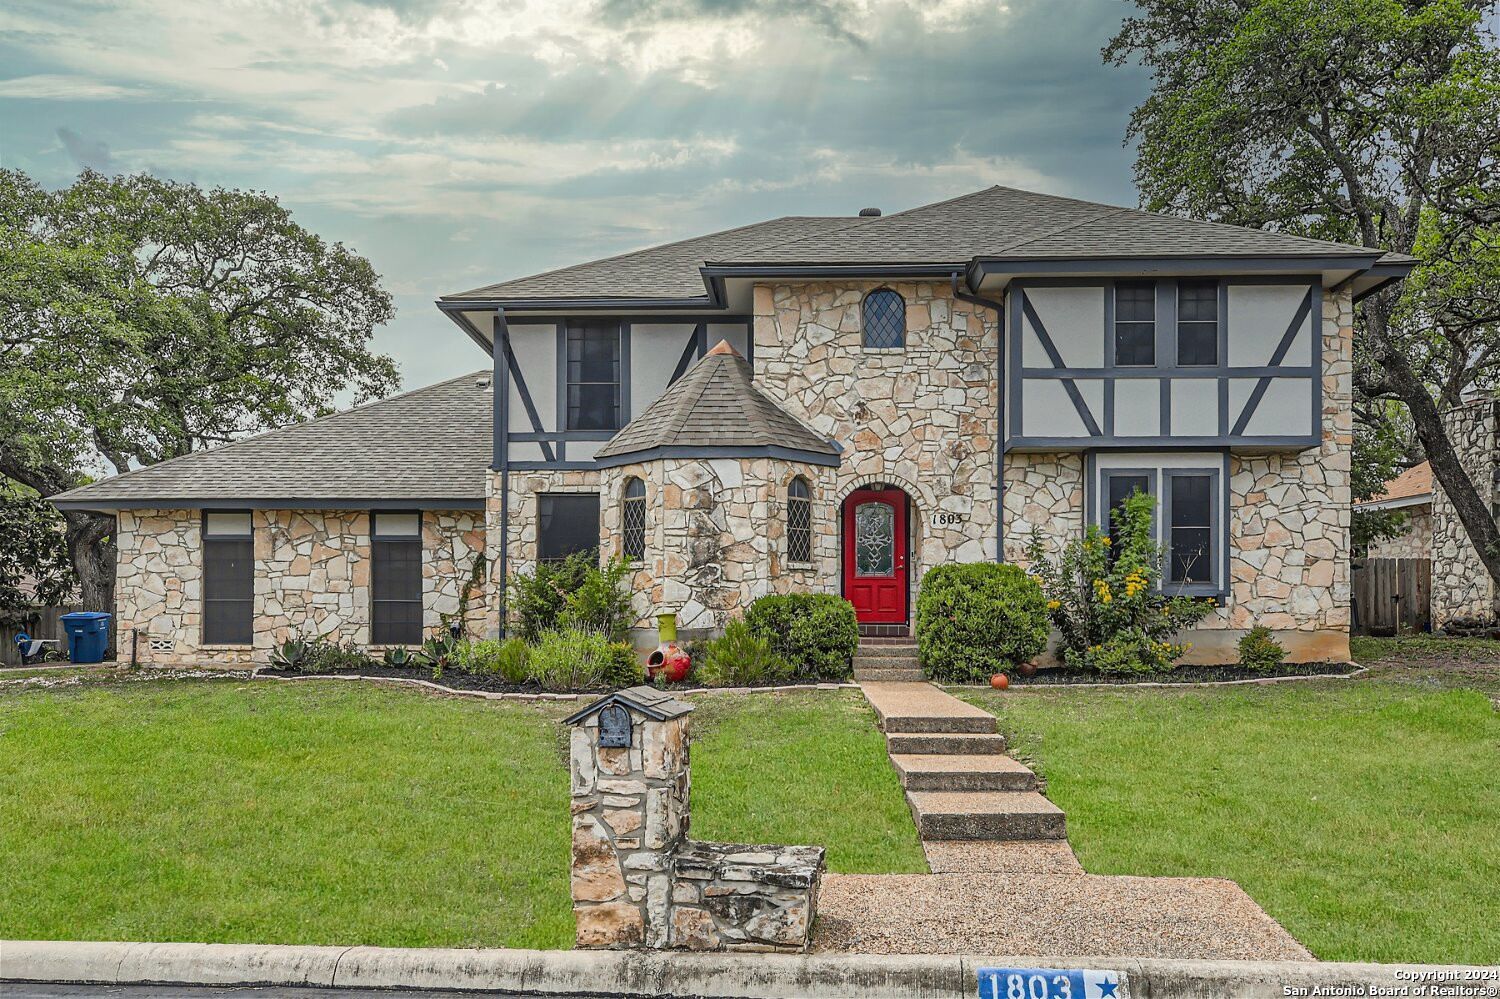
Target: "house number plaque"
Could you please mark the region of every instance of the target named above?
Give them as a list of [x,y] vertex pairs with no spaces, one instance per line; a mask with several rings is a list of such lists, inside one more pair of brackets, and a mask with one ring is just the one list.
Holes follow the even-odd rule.
[[617,704],[604,707],[599,716],[599,748],[628,748],[631,744],[631,722],[629,711]]

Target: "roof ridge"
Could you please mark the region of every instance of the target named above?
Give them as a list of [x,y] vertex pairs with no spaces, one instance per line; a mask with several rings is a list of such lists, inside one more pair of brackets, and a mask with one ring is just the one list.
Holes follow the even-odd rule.
[[204,448],[138,468],[125,471],[46,497],[49,501],[65,498],[71,493],[105,483],[114,483],[120,480],[210,454],[219,455],[236,448],[288,430],[313,426],[411,396],[486,374],[484,368],[469,373],[374,400],[343,410],[269,429],[210,448]]
[[701,384],[695,385],[688,383],[664,428],[674,437],[686,424],[687,420],[702,398],[720,365],[718,358],[730,357],[720,353],[719,355],[705,355],[689,370],[703,369],[705,373],[700,376]]

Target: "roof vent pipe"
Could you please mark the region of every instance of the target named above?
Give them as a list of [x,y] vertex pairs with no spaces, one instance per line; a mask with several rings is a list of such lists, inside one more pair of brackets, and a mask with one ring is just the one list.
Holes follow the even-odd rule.
[[880,208],[876,207],[868,207],[861,209],[858,213],[860,217],[880,217],[882,213]]

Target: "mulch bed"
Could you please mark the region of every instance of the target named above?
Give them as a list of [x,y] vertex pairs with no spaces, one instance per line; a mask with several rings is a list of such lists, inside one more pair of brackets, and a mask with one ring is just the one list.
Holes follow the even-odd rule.
[[[369,665],[358,669],[311,673],[265,667],[258,671],[259,675],[278,677],[328,676],[364,677],[415,680],[437,683],[448,688],[499,693],[541,694],[545,692],[539,684],[530,681],[519,684],[511,683],[497,675],[475,675],[453,670],[444,670],[441,676],[435,676],[432,668],[393,667],[382,665]],[[607,692],[606,688],[594,687],[571,692]]]
[[1283,664],[1273,671],[1256,671],[1237,665],[1184,665],[1170,671],[1142,674],[1110,674],[1062,668],[1043,668],[1030,678],[1013,671],[1008,673],[1011,686],[1058,686],[1090,684],[1132,685],[1146,683],[1158,684],[1179,683],[1185,684],[1311,676],[1347,676],[1360,668],[1348,662],[1320,662],[1316,663]]

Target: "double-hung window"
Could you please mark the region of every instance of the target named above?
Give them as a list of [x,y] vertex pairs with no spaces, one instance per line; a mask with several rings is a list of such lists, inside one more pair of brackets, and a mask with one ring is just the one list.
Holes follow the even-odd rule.
[[1218,280],[1182,280],[1178,284],[1177,339],[1177,365],[1182,366],[1213,366],[1219,363],[1218,337],[1219,293]]
[[621,428],[621,333],[619,325],[614,323],[569,323],[566,332],[566,430],[612,431]]
[[1114,293],[1114,362],[1116,366],[1154,366],[1156,362],[1155,343],[1156,313],[1155,304],[1156,286],[1154,281],[1120,281],[1115,284]]
[[421,643],[423,622],[421,513],[415,512],[376,512],[372,514],[371,539],[371,641],[377,645],[408,645]]
[[556,561],[578,552],[598,549],[600,537],[600,498],[598,493],[543,493],[538,496],[539,510],[538,558],[543,561]]
[[250,511],[204,511],[202,522],[203,547],[203,625],[202,642],[206,645],[252,645],[254,640],[253,602],[254,594],[254,542]]

